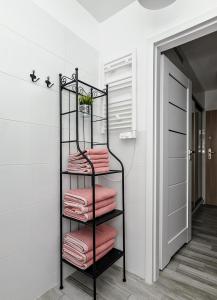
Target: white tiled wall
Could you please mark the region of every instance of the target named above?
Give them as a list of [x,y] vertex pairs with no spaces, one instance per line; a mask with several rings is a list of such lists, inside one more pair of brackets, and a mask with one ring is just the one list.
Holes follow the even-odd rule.
[[[115,133],[110,134],[110,145],[112,150],[123,162],[125,169],[125,199],[126,221],[126,264],[127,270],[142,277],[144,266],[141,262],[141,258],[144,257],[145,242],[144,221],[145,203],[144,199],[145,181],[145,171],[144,156],[146,155],[145,150],[145,136],[144,132],[138,132],[137,139],[135,140],[120,140],[119,134]],[[114,174],[114,175],[106,176],[99,179],[105,184],[115,188],[118,192],[118,208],[121,208],[121,189],[120,174]],[[118,229],[119,232],[117,244],[118,248],[122,249],[122,227],[121,218],[117,218],[117,220],[112,221]],[[117,263],[122,267],[122,262],[120,261]],[[118,169],[121,168],[117,163]]]
[[[0,38],[1,42],[0,49],[0,241],[0,300],[33,300],[58,283],[59,271],[58,249],[59,225],[59,109],[58,84],[58,73],[71,75],[75,67],[79,67],[81,76],[93,84],[97,84],[98,52],[51,17],[31,1],[25,0],[18,1],[9,0],[0,2]],[[33,68],[41,79],[35,85],[31,81],[29,75]],[[55,84],[52,89],[47,89],[44,81],[48,75]]]

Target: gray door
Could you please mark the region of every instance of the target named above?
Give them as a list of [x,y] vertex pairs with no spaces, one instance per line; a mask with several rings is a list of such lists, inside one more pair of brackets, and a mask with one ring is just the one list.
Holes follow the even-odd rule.
[[192,102],[191,89],[191,81],[173,64],[162,54],[161,93],[161,146],[160,191],[160,269],[162,269],[168,264],[171,258],[183,244],[187,243],[191,238],[191,163],[189,151],[191,148],[191,106]]

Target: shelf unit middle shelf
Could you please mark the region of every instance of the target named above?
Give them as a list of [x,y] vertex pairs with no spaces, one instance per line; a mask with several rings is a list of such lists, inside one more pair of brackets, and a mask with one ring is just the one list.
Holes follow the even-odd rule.
[[[89,177],[93,176],[92,173],[87,173],[77,172],[73,172],[63,171],[62,174],[65,175],[69,175],[84,176],[89,176]],[[122,171],[120,170],[109,170],[111,171],[100,173],[95,173],[94,177],[95,176],[97,176],[108,175],[118,173],[122,173]]]
[[[95,221],[96,226],[106,222],[123,214],[123,211],[118,209],[116,209],[108,213],[96,218]],[[88,221],[86,222],[73,218],[72,218],[68,216],[63,214],[62,217],[69,220],[83,224],[84,224],[88,225],[93,224],[93,220]]]

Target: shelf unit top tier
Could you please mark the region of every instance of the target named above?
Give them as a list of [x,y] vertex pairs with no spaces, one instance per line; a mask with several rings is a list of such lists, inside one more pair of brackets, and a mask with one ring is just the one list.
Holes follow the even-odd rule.
[[[103,90],[99,89],[96,87],[78,79],[78,77],[76,80],[76,74],[72,74],[71,78],[64,76],[61,75],[61,88],[65,90],[69,91],[76,94],[77,93],[81,96],[87,96],[87,95],[91,96],[92,93],[92,98],[94,99],[106,96],[108,94],[107,89]],[[78,84],[78,89],[76,86],[77,82]]]

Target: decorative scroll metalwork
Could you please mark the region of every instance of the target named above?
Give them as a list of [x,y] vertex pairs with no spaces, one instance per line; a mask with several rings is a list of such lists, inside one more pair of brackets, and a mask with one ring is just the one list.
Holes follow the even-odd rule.
[[[106,91],[104,90],[100,90],[94,87],[79,80],[78,81],[79,85],[78,86],[78,91],[76,91],[76,73],[72,74],[71,78],[66,76],[62,76],[61,80],[61,84],[63,88],[66,88],[74,93],[78,92],[79,95],[84,96],[91,96],[91,89],[92,91],[92,97],[93,99],[105,96],[106,95]],[[85,86],[89,91],[87,92],[83,86]]]
[[97,90],[93,89],[92,92],[92,97],[95,98],[101,97],[106,95],[105,94]]
[[64,86],[71,83],[75,82],[76,78],[76,75],[74,74],[72,74],[71,78],[70,78],[66,76],[62,76],[61,80],[61,84]]
[[[86,96],[91,94],[89,92],[88,94],[82,86],[78,86],[78,94],[82,96]],[[72,92],[76,93],[76,84],[74,83],[68,87]]]

